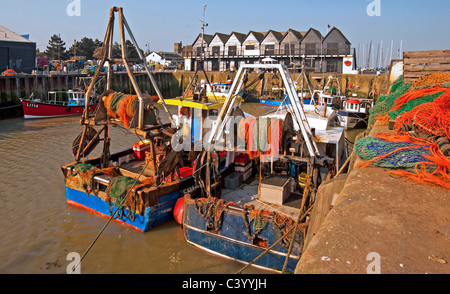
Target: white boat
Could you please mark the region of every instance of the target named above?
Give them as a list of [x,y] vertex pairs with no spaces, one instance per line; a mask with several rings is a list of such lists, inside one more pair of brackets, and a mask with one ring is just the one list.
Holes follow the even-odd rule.
[[372,106],[373,108],[373,103],[374,103],[373,99],[367,98],[352,98],[343,101],[343,107],[337,113],[340,125],[346,129],[354,128],[359,126],[363,127],[367,125],[367,121],[369,116],[369,111]]

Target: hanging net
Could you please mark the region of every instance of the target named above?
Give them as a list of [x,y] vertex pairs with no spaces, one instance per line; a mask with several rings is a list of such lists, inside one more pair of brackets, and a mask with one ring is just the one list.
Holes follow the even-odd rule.
[[120,93],[112,93],[104,98],[104,105],[107,111],[108,116],[119,119],[124,123],[124,126],[128,128],[132,119],[134,115],[135,103],[136,103],[137,95],[131,95]]

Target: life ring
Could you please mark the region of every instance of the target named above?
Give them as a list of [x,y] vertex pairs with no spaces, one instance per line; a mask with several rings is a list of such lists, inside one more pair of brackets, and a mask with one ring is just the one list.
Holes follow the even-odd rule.
[[190,116],[190,113],[189,108],[185,107],[181,107],[179,113],[181,116],[185,118]]

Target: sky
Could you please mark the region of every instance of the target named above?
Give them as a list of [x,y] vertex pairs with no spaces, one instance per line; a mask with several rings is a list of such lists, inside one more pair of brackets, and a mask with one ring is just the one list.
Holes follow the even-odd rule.
[[[9,1],[0,0],[0,24],[19,34],[28,34],[41,51],[45,50],[51,35],[60,34],[68,49],[74,41],[86,37],[103,40],[105,33],[110,8],[114,6],[123,7],[125,16],[140,47],[145,51],[173,51],[173,44],[181,41],[183,45],[192,44],[201,31],[204,4],[206,5],[205,21],[208,25],[205,29],[206,34],[239,32],[247,34],[250,30],[263,32],[269,30],[286,31],[290,28],[300,31],[307,31],[311,26],[325,35],[329,25],[339,28],[355,48],[367,48],[371,41],[375,52],[382,41],[384,50],[387,54],[392,42],[394,55],[398,54],[400,43],[404,51],[450,49],[450,0],[430,0],[426,1],[412,0],[327,0],[320,1],[300,0],[169,0],[162,1],[144,0],[22,0]],[[121,41],[116,26],[114,40]],[[73,8],[68,15],[67,7]]]

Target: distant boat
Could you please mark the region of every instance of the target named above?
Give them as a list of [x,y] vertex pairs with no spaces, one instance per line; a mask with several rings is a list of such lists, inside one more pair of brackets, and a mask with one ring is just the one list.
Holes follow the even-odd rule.
[[[25,98],[21,98],[22,105],[25,119],[50,118],[77,115],[81,115],[85,109],[85,93],[81,91],[71,90],[67,91],[52,91],[48,92],[47,101],[42,101],[41,99]],[[97,107],[97,102],[92,99],[88,109],[90,113],[95,111]],[[58,98],[62,95],[62,99]]]
[[353,98],[343,101],[343,105],[342,109],[338,110],[337,115],[339,119],[340,125],[346,129],[354,128],[363,123],[365,127],[366,123],[367,125],[367,120],[369,116],[369,110],[373,105],[373,99],[361,98]]

